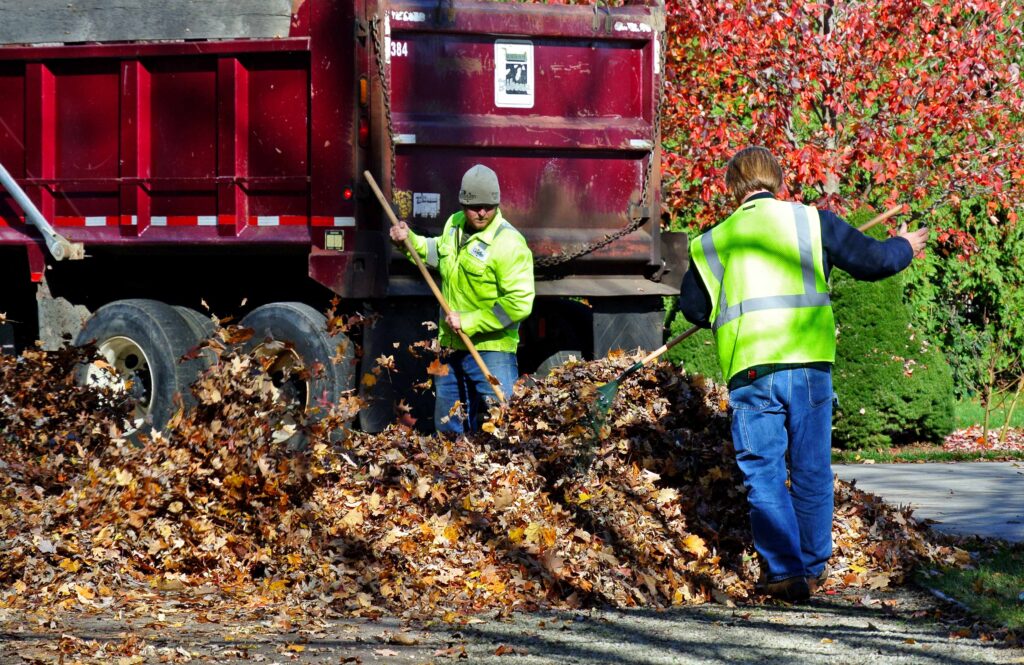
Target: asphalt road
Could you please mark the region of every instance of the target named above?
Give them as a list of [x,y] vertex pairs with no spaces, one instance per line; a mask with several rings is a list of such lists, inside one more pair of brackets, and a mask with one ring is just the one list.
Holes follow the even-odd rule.
[[1024,464],[1017,462],[990,462],[960,463],[833,465],[833,470],[842,480],[855,481],[858,488],[878,495],[888,502],[897,505],[910,505],[917,517],[934,520],[933,528],[942,532],[957,535],[976,535],[988,538],[999,538],[1014,542],[1024,542]]
[[975,634],[960,634],[970,622],[953,617],[929,594],[909,587],[890,590],[817,596],[804,606],[779,603],[734,607],[714,604],[665,610],[550,612],[479,617],[464,625],[446,623],[410,624],[386,617],[376,621],[338,617],[298,618],[268,607],[264,615],[200,612],[169,600],[81,614],[65,613],[49,616],[0,610],[0,665],[62,663],[133,665],[141,663],[216,663],[244,665],[253,663],[416,664],[472,663],[483,665],[664,665],[759,663],[780,665],[809,664],[872,664],[971,665],[978,663],[1024,663],[1024,652]]

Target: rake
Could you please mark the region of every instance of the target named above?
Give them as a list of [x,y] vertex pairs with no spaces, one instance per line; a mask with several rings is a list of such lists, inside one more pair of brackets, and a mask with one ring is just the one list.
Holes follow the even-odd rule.
[[[468,336],[462,330],[458,330],[457,334],[490,384],[499,402],[503,406],[507,404],[507,399],[501,388],[500,381],[492,375],[481,356]],[[449,304],[429,272],[426,266],[407,238],[404,245],[409,256],[413,259],[431,290],[446,314],[452,311]],[[393,226],[398,226],[399,221],[372,174],[367,170],[363,174]]]

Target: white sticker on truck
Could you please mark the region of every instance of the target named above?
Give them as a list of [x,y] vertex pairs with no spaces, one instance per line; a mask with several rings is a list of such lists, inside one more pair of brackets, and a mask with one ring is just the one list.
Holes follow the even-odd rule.
[[628,22],[616,21],[613,28],[617,31],[625,31],[637,33],[643,32],[650,33],[653,31],[651,27],[645,23]]
[[413,217],[436,218],[440,215],[440,193],[417,193],[413,193]]
[[501,108],[532,108],[534,104],[535,85],[534,72],[534,55],[532,42],[516,40],[496,40],[495,45],[495,106]]
[[653,63],[654,74],[657,76],[660,72],[660,62],[661,58],[660,49],[660,39],[656,37],[653,41],[654,52],[653,57]]
[[426,12],[392,10],[390,15],[393,20],[398,21],[420,23],[426,21]]

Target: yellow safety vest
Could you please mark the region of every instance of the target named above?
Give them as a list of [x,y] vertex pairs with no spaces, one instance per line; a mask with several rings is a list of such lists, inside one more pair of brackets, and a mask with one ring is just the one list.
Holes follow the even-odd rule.
[[835,326],[822,259],[821,223],[816,208],[763,197],[743,204],[728,218],[691,243],[691,259],[709,293],[712,309],[710,320],[724,377],[728,380],[741,371],[758,365],[821,362],[835,362]]

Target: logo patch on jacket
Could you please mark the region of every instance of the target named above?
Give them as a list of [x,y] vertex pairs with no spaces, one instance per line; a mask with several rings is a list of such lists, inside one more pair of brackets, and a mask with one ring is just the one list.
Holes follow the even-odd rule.
[[472,245],[469,249],[470,255],[481,261],[487,261],[488,249],[485,244],[478,242]]

